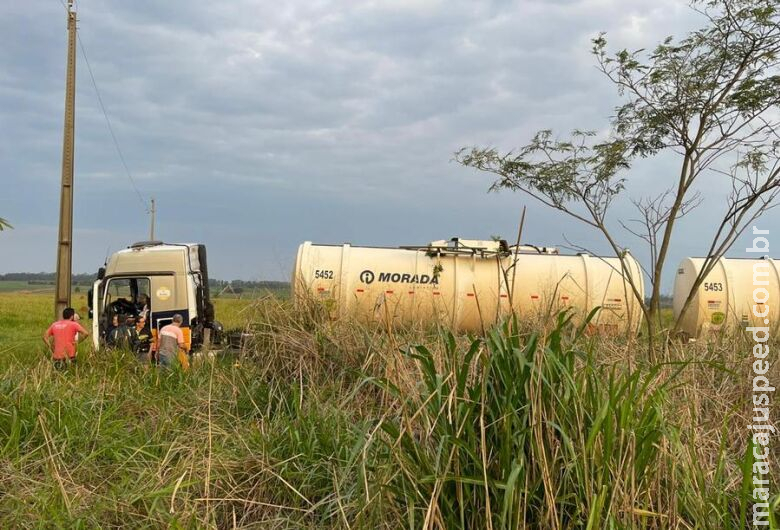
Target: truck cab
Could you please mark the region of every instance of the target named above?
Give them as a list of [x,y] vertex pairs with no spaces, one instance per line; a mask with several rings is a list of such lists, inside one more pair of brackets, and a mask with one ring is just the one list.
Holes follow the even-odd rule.
[[184,320],[182,328],[187,346],[191,351],[205,344],[218,344],[221,337],[221,326],[215,320],[214,309],[210,299],[207,268],[206,247],[201,244],[167,244],[160,241],[143,241],[135,244],[110,256],[103,267],[99,271],[89,299],[90,313],[92,317],[93,341],[96,348],[103,346],[114,316],[118,316],[121,323],[128,316],[145,316],[154,343],[157,339],[160,329],[171,322],[174,314],[181,314]]

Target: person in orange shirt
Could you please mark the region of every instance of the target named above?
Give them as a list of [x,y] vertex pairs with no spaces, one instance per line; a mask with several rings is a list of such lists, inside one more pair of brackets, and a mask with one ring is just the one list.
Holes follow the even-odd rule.
[[47,329],[43,336],[43,340],[52,355],[55,367],[59,368],[63,368],[69,363],[75,363],[76,359],[76,350],[77,342],[83,341],[89,336],[89,332],[80,324],[75,319],[75,310],[70,307],[63,309],[62,319],[55,322]]

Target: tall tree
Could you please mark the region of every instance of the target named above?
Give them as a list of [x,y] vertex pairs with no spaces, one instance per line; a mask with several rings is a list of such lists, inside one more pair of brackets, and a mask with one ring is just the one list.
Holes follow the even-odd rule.
[[[623,267],[635,296],[641,301],[651,340],[660,328],[660,303],[663,272],[677,220],[719,189],[731,190],[723,210],[713,214],[714,230],[698,239],[708,241],[708,254],[676,326],[676,330],[696,291],[717,262],[756,218],[772,206],[780,188],[780,136],[777,132],[780,102],[780,17],[776,0],[694,0],[690,5],[705,19],[705,26],[680,40],[669,37],[651,50],[609,52],[604,33],[594,39],[592,51],[599,69],[616,88],[622,102],[615,108],[609,135],[600,138],[595,132],[575,130],[569,139],[558,139],[549,129],[537,133],[528,145],[503,155],[493,148],[463,148],[455,156],[461,164],[497,175],[491,190],[508,189],[523,192],[599,231],[622,262],[626,253],[608,213],[616,198],[624,192],[628,169],[634,160],[673,151],[680,162],[674,174],[659,175],[659,195],[631,199],[641,215],[635,222],[617,223],[647,242],[652,259],[646,271],[653,289],[647,301],[642,297],[638,278],[631,278],[625,263]],[[705,191],[697,191],[693,186],[701,182]]]

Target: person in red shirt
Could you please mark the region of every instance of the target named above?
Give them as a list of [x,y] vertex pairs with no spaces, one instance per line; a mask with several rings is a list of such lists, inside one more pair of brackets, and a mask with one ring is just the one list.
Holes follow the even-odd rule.
[[63,310],[62,319],[53,323],[43,335],[43,339],[51,353],[56,367],[60,368],[64,367],[67,362],[75,362],[76,358],[76,348],[77,342],[84,340],[89,336],[89,332],[80,324],[75,319],[75,309],[68,307]]

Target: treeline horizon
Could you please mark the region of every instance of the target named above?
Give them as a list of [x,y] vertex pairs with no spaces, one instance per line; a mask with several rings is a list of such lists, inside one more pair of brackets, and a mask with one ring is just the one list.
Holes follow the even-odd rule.
[[[223,289],[229,285],[234,289],[268,288],[273,289],[286,288],[291,284],[287,281],[263,280],[254,281],[237,279],[229,280],[223,280],[211,278],[209,282],[210,289]],[[52,272],[39,272],[35,273],[27,272],[15,272],[11,273],[0,274],[0,281],[5,281],[26,282],[32,284],[53,284],[55,281],[56,274]],[[72,281],[73,285],[92,285],[96,278],[95,273],[81,273],[72,275]]]

